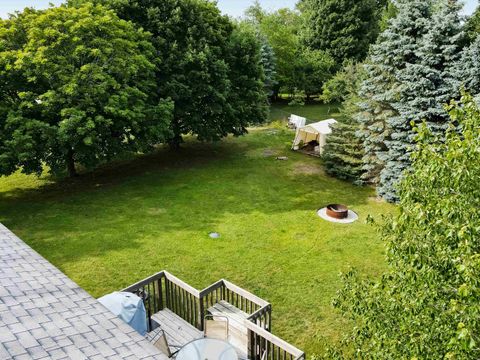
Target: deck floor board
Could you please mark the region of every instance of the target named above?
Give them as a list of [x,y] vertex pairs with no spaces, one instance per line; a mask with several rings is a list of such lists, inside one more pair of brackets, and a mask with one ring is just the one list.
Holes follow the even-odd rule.
[[151,318],[158,324],[159,324],[164,331],[168,341],[169,345],[178,346],[183,346],[188,343],[196,339],[203,338],[203,332],[197,329],[167,308],[159,312],[154,314]]

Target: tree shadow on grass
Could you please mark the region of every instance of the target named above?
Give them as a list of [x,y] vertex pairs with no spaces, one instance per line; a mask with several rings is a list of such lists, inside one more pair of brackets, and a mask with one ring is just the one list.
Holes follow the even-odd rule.
[[163,148],[153,154],[104,166],[96,171],[82,175],[79,179],[65,179],[34,190],[13,190],[7,194],[0,195],[0,220],[20,235],[37,250],[58,265],[78,261],[85,257],[101,257],[112,251],[134,250],[142,246],[142,239],[153,234],[166,234],[178,232],[207,234],[217,228],[226,214],[245,215],[255,213],[267,215],[286,216],[293,211],[309,211],[314,216],[316,210],[329,203],[340,202],[353,207],[365,207],[372,193],[370,189],[361,188],[318,174],[295,174],[297,163],[306,163],[310,167],[321,167],[320,160],[289,152],[290,161],[284,162],[276,161],[274,157],[261,155],[251,157],[251,150],[274,146],[283,151],[287,149],[283,143],[291,136],[282,132],[274,136],[264,131],[242,139],[233,139],[217,144],[187,143],[181,151],[173,153]]

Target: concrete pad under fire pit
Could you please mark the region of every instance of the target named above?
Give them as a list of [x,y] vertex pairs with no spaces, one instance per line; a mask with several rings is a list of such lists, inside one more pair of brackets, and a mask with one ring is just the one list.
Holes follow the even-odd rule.
[[327,215],[327,208],[325,207],[317,211],[317,215],[323,219],[334,223],[348,224],[357,221],[359,217],[358,216],[354,211],[350,210],[348,210],[348,215],[346,218],[342,219],[338,219],[331,217]]

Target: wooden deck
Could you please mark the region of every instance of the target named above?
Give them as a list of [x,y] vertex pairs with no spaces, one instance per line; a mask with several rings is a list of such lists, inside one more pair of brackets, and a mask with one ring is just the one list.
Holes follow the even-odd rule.
[[248,349],[248,330],[244,323],[248,319],[249,315],[226,301],[221,300],[209,308],[208,308],[207,312],[212,315],[213,321],[222,321],[223,316],[224,317],[228,318],[229,336],[229,342],[236,348],[240,355],[246,356]]
[[305,353],[289,344],[271,333],[271,304],[266,301],[226,280],[222,279],[202,290],[198,290],[189,285],[166,271],[161,271],[122,290],[135,293],[143,298],[147,314],[148,331],[153,337],[156,327],[160,326],[164,333],[170,346],[181,347],[189,342],[203,337],[206,329],[209,337],[225,339],[225,319],[228,319],[229,336],[227,340],[236,348],[241,359],[261,360],[265,356],[271,360],[305,360]]
[[181,347],[192,341],[203,337],[203,332],[197,329],[168,309],[164,309],[152,315],[152,320],[156,322],[162,329],[165,333],[169,346]]

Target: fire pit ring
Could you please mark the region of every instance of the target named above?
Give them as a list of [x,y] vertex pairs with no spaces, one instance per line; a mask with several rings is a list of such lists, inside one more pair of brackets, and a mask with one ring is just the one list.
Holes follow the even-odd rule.
[[330,204],[326,206],[326,214],[330,217],[334,218],[335,219],[344,219],[348,218],[349,210],[347,206],[339,204]]
[[317,215],[323,219],[330,222],[344,224],[348,224],[356,222],[359,218],[357,213],[347,208],[346,206],[338,204],[331,204],[322,208],[317,211]]

